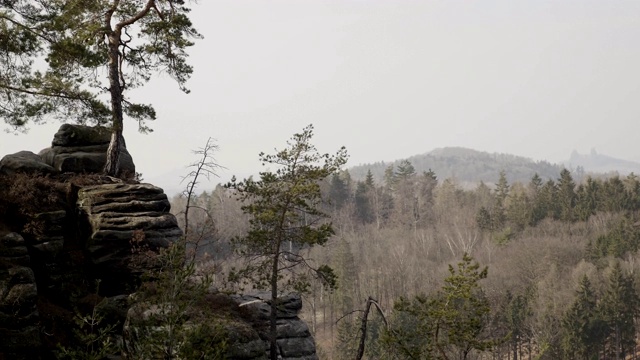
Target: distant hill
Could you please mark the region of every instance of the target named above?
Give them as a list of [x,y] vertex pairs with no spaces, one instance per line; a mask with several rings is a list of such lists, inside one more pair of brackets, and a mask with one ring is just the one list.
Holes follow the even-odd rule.
[[613,157],[597,153],[595,149],[592,149],[590,154],[580,154],[574,150],[571,155],[569,160],[565,163],[567,167],[575,168],[582,167],[586,173],[600,173],[617,172],[621,175],[627,175],[631,173],[640,174],[640,163],[632,161],[618,159]]
[[474,186],[481,181],[489,184],[497,182],[500,171],[504,170],[510,183],[518,181],[525,183],[529,182],[532,176],[536,173],[544,180],[558,178],[563,166],[545,161],[537,161],[524,157],[507,154],[489,153],[458,147],[447,147],[436,149],[430,152],[391,162],[379,162],[355,166],[348,169],[352,178],[358,180],[364,179],[369,169],[377,181],[382,181],[385,169],[392,164],[394,168],[403,160],[409,160],[413,165],[418,173],[432,169],[440,180],[454,178],[463,186]]

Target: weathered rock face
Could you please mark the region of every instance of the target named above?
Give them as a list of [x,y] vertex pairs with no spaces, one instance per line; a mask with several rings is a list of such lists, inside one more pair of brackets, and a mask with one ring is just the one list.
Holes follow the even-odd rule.
[[[0,359],[30,359],[49,358],[58,343],[70,337],[74,315],[86,300],[92,297],[107,298],[110,308],[109,320],[123,324],[127,311],[126,297],[137,289],[140,272],[152,270],[147,263],[132,264],[133,244],[153,253],[177,240],[182,234],[174,216],[169,213],[170,205],[162,189],[148,184],[109,183],[97,185],[67,187],[73,193],[52,203],[53,208],[34,214],[21,214],[21,224],[26,224],[20,233],[7,231],[13,226],[0,216],[0,340]],[[96,283],[100,280],[99,297],[96,293]]]
[[[102,127],[92,127],[80,125],[67,124],[63,124],[54,136],[51,147],[43,150],[39,153],[44,162],[58,171],[62,172],[85,173],[101,173],[106,162],[106,153],[110,140],[111,135],[109,129]],[[120,158],[120,168],[122,173],[126,173],[132,176],[135,175],[135,166],[131,156],[125,148],[121,153]]]
[[[90,226],[87,236],[87,251],[93,272],[102,276],[102,289],[108,296],[132,292],[130,291],[136,285],[125,280],[135,280],[141,269],[133,258],[133,246],[145,246],[153,250],[167,247],[182,236],[182,232],[178,225],[175,217],[169,213],[170,204],[162,189],[149,184],[124,184],[120,183],[84,187],[78,191],[77,207]],[[132,243],[132,240],[143,243]]]
[[38,275],[38,280],[40,291],[57,298],[64,297],[64,290],[60,286],[66,276],[76,271],[70,271],[69,267],[72,267],[64,257],[62,253],[65,242],[64,230],[67,220],[67,212],[64,210],[58,210],[49,212],[40,213],[33,216],[35,223],[39,224],[39,229],[30,234],[26,237],[27,241],[27,245],[32,261],[32,268]]
[[[277,336],[278,354],[284,360],[317,360],[315,342],[306,323],[298,317],[302,307],[302,301],[299,294],[289,294],[278,299],[277,320]],[[239,305],[246,306],[255,311],[260,324],[257,328],[257,332],[263,344],[263,352],[259,353],[259,342],[253,341],[249,343],[255,351],[249,355],[244,344],[233,348],[233,358],[240,359],[268,359],[269,345],[269,324],[271,311],[270,296],[267,292],[248,295],[232,295],[233,300]]]
[[38,358],[41,344],[40,337],[39,315],[37,305],[37,287],[34,274],[30,266],[30,259],[25,240],[18,233],[9,233],[0,237],[0,344],[0,358],[23,360]]

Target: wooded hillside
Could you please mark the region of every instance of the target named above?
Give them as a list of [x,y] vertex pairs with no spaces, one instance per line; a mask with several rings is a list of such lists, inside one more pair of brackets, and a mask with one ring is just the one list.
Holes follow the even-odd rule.
[[[634,352],[638,309],[638,250],[640,243],[640,179],[634,175],[596,179],[588,177],[578,183],[569,170],[562,169],[547,180],[535,173],[525,182],[509,182],[506,171],[497,171],[495,183],[481,183],[472,189],[464,189],[456,179],[442,177],[435,171],[419,172],[410,160],[386,168],[382,181],[377,181],[370,170],[361,181],[346,170],[321,184],[327,199],[324,210],[331,215],[336,233],[326,247],[298,250],[317,263],[329,263],[338,276],[338,288],[331,292],[320,283],[313,283],[305,299],[305,316],[326,359],[354,359],[360,339],[361,316],[369,297],[376,299],[389,323],[388,329],[374,311],[370,312],[365,358],[377,359],[435,358],[472,358],[480,357],[561,359],[586,358],[622,358]],[[204,209],[208,210],[217,230],[206,250],[218,268],[218,286],[234,288],[238,285],[225,281],[225,272],[235,261],[228,250],[228,240],[246,231],[247,221],[231,191],[219,185],[214,191],[201,193],[195,200]],[[466,296],[453,290],[462,285],[468,284]],[[173,209],[180,209],[182,199],[173,198]],[[205,223],[206,216],[194,215],[192,221]]]

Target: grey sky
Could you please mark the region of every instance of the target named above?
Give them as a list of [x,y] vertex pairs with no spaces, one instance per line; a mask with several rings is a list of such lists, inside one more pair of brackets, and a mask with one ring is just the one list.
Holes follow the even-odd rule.
[[[184,96],[170,79],[162,76],[136,92],[137,99],[155,104],[159,120],[152,124],[154,134],[138,135],[135,122],[125,122],[125,137],[138,169],[148,180],[182,168],[195,159],[190,150],[203,146],[209,136],[219,140],[218,161],[229,169],[220,173],[224,180],[235,174],[243,176],[259,169],[257,153],[283,147],[287,138],[311,122],[316,126],[316,144],[320,151],[333,152],[344,144],[352,157],[348,165],[403,158],[446,146],[462,146],[484,151],[509,153],[555,162],[567,159],[573,148],[583,153],[595,148],[601,153],[629,160],[639,160],[640,108],[640,1],[564,0],[484,1],[266,0],[203,0],[193,6],[192,20],[205,37],[189,53],[196,72],[188,84],[193,93]],[[0,134],[0,155],[25,149],[37,152],[48,145],[59,124],[32,128],[27,135]]]

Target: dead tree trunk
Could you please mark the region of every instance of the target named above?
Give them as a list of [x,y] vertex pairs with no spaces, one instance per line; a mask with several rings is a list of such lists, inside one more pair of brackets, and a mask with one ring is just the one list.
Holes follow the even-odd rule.
[[361,334],[359,346],[357,355],[355,360],[361,360],[364,354],[366,340],[367,330],[368,315],[372,304],[375,306],[379,313],[382,317],[385,324],[388,328],[388,323],[377,301],[371,297],[369,297],[366,303],[366,307],[363,314],[361,322]]

